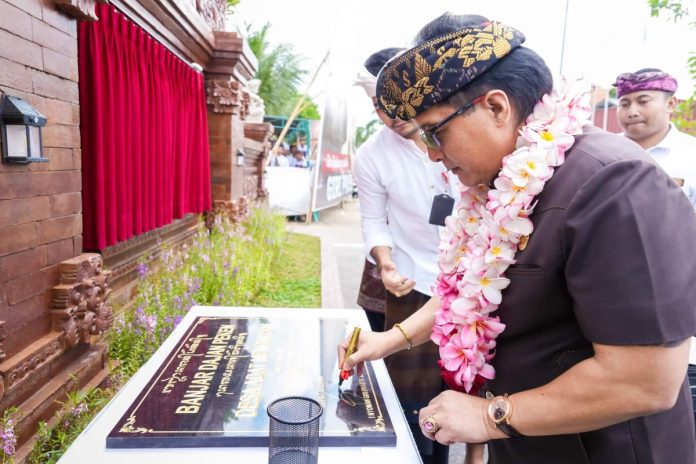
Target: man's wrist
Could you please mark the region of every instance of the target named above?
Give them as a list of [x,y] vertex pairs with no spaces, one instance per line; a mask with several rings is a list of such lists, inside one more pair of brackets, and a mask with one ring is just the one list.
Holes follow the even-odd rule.
[[489,438],[489,440],[493,440],[509,438],[506,434],[501,431],[491,419],[488,414],[489,400],[485,400],[481,402],[482,404],[482,418],[486,434]]
[[495,428],[498,431],[490,436],[497,436],[503,434],[498,438],[511,438],[524,436],[510,423],[512,418],[514,409],[511,399],[507,394],[503,395],[495,396],[490,392],[486,392],[486,397],[488,400],[486,415],[488,419],[487,424]]

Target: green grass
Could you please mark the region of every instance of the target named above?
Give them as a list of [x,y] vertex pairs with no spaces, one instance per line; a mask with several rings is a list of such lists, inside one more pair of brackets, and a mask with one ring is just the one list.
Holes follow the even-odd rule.
[[321,269],[320,238],[302,234],[288,233],[286,243],[284,244],[273,268],[270,284],[262,289],[253,303],[255,306],[270,307],[321,307]]

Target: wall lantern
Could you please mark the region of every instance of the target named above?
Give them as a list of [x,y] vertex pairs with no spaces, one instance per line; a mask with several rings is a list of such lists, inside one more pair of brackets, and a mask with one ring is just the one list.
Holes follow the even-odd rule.
[[0,129],[2,140],[2,148],[3,164],[26,164],[32,162],[47,162],[43,155],[41,128],[46,125],[47,118],[22,99],[4,94],[0,103]]
[[236,165],[239,166],[244,166],[245,162],[245,154],[243,150],[239,149],[237,152],[236,157]]

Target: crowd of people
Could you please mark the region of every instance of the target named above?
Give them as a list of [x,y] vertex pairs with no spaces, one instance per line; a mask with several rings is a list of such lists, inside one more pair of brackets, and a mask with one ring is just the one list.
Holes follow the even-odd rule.
[[696,463],[695,398],[688,384],[696,386],[696,299],[696,258],[690,243],[696,232],[696,138],[679,131],[670,119],[675,107],[676,78],[654,67],[620,74],[615,81],[619,102],[618,119],[624,134],[610,134],[591,126],[587,90],[577,83],[556,82],[540,55],[523,46],[523,32],[480,16],[444,14],[418,31],[410,49],[381,49],[365,61],[366,73],[358,79],[385,125],[357,150],[354,169],[360,203],[366,260],[359,302],[365,309],[373,331],[362,334],[357,351],[344,360],[347,339],[339,347],[340,364],[348,370],[366,361],[384,358],[424,463],[447,463],[447,445],[468,442],[467,463],[483,462],[486,443],[490,463]]
[[290,143],[282,142],[274,153],[271,154],[269,162],[269,166],[284,167],[312,168],[312,161],[309,159],[307,151],[307,144],[299,137],[296,143]]

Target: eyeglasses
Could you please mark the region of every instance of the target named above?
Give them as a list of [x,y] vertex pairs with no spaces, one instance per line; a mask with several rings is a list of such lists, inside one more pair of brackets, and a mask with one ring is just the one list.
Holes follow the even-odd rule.
[[435,133],[444,127],[448,122],[462,114],[482,100],[484,96],[482,95],[463,106],[433,127],[426,130],[419,128],[421,140],[425,143],[428,148],[441,149],[441,142]]

